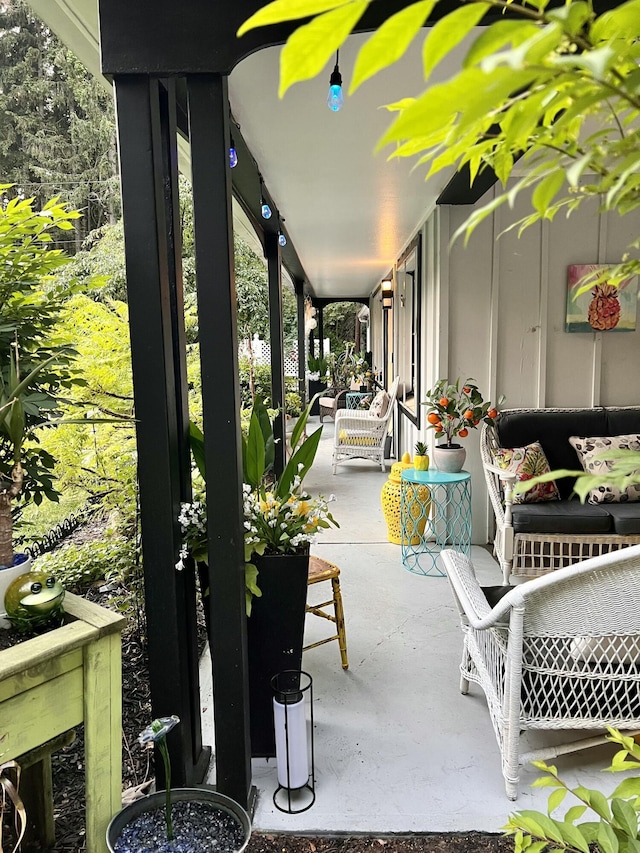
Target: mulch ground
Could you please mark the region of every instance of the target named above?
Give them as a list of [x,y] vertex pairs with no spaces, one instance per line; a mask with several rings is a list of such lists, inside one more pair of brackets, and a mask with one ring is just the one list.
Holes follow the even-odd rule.
[[[471,832],[457,834],[429,834],[398,836],[335,835],[317,836],[282,834],[254,833],[246,853],[510,853],[514,842],[501,836]],[[129,625],[123,635],[123,784],[125,789],[140,786],[153,779],[153,753],[141,747],[137,741],[138,734],[145,728],[151,718],[143,621],[135,607],[129,611]],[[79,726],[74,743],[52,755],[56,845],[48,850],[52,853],[81,853],[85,850],[84,751],[83,731]],[[114,606],[130,598],[129,590],[113,586],[96,586],[85,592],[86,597],[104,606]],[[30,842],[22,845],[23,853],[42,852],[43,848],[38,843]],[[0,650],[11,643],[10,632],[0,631]],[[200,642],[205,643],[204,627],[201,619]],[[12,845],[6,841],[2,851],[12,851]],[[5,821],[6,834],[10,842],[11,830]]]

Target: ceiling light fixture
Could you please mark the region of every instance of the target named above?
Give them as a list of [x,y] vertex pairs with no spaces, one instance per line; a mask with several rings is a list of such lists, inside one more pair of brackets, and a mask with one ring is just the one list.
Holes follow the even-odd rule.
[[330,77],[330,81],[329,90],[327,98],[327,104],[330,109],[335,112],[340,110],[344,102],[342,86],[342,77],[339,70],[339,49],[336,54],[336,63],[333,71]]

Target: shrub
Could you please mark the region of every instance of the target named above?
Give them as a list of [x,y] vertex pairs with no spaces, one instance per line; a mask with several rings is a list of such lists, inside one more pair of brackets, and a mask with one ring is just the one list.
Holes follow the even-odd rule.
[[38,570],[48,572],[55,576],[68,591],[81,593],[97,581],[126,581],[135,565],[136,555],[133,541],[115,536],[84,543],[79,545],[70,544],[38,557],[35,564]]
[[[516,853],[542,853],[546,850],[573,853],[589,853],[593,850],[599,853],[614,853],[638,850],[638,816],[640,812],[640,776],[626,777],[610,795],[580,786],[571,788],[559,778],[557,768],[536,760],[533,765],[545,774],[533,783],[533,787],[549,787],[554,790],[549,794],[547,813],[524,809],[511,815],[505,829],[505,834],[514,836]],[[622,747],[615,755],[608,772],[616,772],[640,768],[640,746],[631,738],[608,726],[607,740]],[[568,793],[579,803],[573,804],[561,818],[552,818],[552,814],[563,802]],[[586,811],[588,820],[579,822]]]

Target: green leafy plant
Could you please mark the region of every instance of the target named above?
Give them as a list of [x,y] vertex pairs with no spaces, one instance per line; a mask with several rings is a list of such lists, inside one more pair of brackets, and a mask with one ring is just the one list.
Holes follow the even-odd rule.
[[[295,448],[279,478],[274,475],[275,446],[276,440],[270,415],[261,399],[257,398],[253,404],[247,436],[242,435],[244,516],[245,522],[245,579],[247,612],[250,616],[253,595],[260,595],[257,579],[257,569],[252,561],[255,555],[279,553],[297,553],[307,548],[317,533],[331,525],[339,526],[329,511],[326,500],[321,497],[313,498],[302,490],[302,482],[314,462],[322,432],[322,427],[305,438],[304,432],[314,400],[310,402],[295,424],[291,437],[291,447]],[[179,567],[190,557],[197,561],[208,562],[208,548],[205,499],[182,505],[179,517],[184,545],[181,551]],[[191,446],[195,462],[202,480],[206,482],[204,454],[204,436],[196,424],[191,424]]]
[[[511,815],[505,829],[506,834],[514,837],[516,853],[541,853],[546,850],[573,853],[634,853],[640,846],[638,817],[640,813],[640,778],[636,775],[624,779],[611,794],[605,795],[600,791],[579,786],[571,788],[560,778],[556,767],[537,760],[533,765],[545,774],[532,783],[534,787],[552,787],[546,813],[532,810],[518,811]],[[609,773],[640,769],[640,748],[630,736],[626,736],[609,726],[607,740],[622,747],[614,756]],[[553,813],[563,804],[568,794],[578,803],[572,804],[561,817],[554,817]],[[589,808],[588,820],[581,820]]]
[[426,444],[420,441],[415,444],[415,454],[422,456],[427,455],[428,451]]
[[485,402],[482,395],[473,379],[467,379],[463,384],[459,377],[453,384],[447,379],[441,379],[426,393],[423,405],[428,407],[427,419],[428,427],[435,430],[436,439],[446,437],[446,446],[451,446],[454,438],[466,438],[470,429],[476,429],[482,420],[492,424],[497,414],[497,409],[489,402]]
[[81,593],[89,586],[97,581],[126,581],[136,562],[135,546],[132,540],[116,535],[108,535],[101,539],[77,545],[69,545],[38,557],[37,565],[38,569],[54,576],[69,590]]
[[[24,804],[19,794],[20,766],[14,761],[7,761],[0,764],[0,786],[1,800],[0,817],[4,815],[7,805],[7,801],[11,802],[15,812],[16,832],[17,839],[11,853],[18,851],[27,826],[27,818]],[[3,823],[0,819],[0,849],[4,849],[2,845],[3,837]]]

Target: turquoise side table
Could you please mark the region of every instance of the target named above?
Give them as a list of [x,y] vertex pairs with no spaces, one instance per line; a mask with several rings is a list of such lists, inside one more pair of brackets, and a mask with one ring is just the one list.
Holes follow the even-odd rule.
[[346,408],[349,410],[355,410],[359,409],[360,404],[363,399],[370,398],[371,401],[374,395],[373,392],[367,392],[351,391],[346,394]]
[[447,473],[432,469],[420,471],[410,468],[401,473],[401,550],[403,566],[411,572],[425,576],[444,577],[445,573],[440,567],[438,556],[442,548],[453,547],[470,556],[472,524],[471,505],[471,475],[465,471],[458,473]]

